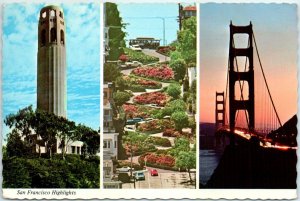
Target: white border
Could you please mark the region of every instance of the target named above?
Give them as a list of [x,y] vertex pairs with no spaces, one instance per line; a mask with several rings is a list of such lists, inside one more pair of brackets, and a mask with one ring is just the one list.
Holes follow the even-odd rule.
[[[77,195],[65,196],[43,196],[17,195],[18,190],[28,191],[28,189],[3,189],[2,193],[4,198],[17,199],[54,199],[91,199],[95,198],[108,199],[128,199],[132,198],[141,199],[145,198],[150,199],[168,199],[172,198],[181,199],[205,199],[209,198],[214,199],[222,198],[233,199],[245,199],[249,198],[254,199],[293,199],[297,197],[297,190],[289,189],[276,189],[272,190],[268,189],[200,189],[121,189],[57,189],[59,191],[74,191]],[[45,2],[50,3],[93,3],[100,4],[100,29],[103,30],[103,2],[128,3],[162,3],[162,0],[113,0],[109,1],[105,0],[63,0],[59,1],[55,0],[28,0],[0,0],[0,15],[2,14],[3,8],[2,7],[4,3],[41,3]],[[183,3],[197,3],[197,29],[198,33],[197,42],[197,48],[198,52],[197,57],[197,67],[200,67],[200,42],[199,38],[200,32],[200,8],[199,3],[252,3],[296,3],[298,7],[298,17],[300,13],[299,4],[299,0],[247,0],[243,1],[227,0],[222,0],[222,2],[207,0],[187,0]],[[197,73],[198,77],[197,86],[198,97],[197,104],[197,115],[196,119],[197,123],[196,131],[199,132],[200,98],[200,68],[198,68]],[[100,31],[100,68],[103,69],[103,31]],[[2,17],[1,15],[0,24],[0,53],[2,53]],[[103,112],[103,90],[100,86],[100,93],[101,101],[100,108]],[[103,139],[103,117],[101,112],[100,120],[101,122],[101,129],[100,138]],[[181,1],[171,0],[164,0],[164,3],[178,3]],[[103,156],[100,159],[100,176],[102,173]],[[199,136],[197,136],[197,156],[199,156]],[[36,191],[47,191],[51,192],[55,189],[34,189]],[[0,74],[2,78],[2,57],[0,57]],[[103,73],[100,73],[100,83],[103,87]],[[299,36],[299,31],[300,27],[298,18],[298,45],[300,41]],[[199,157],[197,157],[197,168],[199,171]],[[197,188],[199,184],[199,174],[197,174]],[[102,142],[99,150],[103,153]],[[2,94],[1,92],[0,104],[2,107]],[[103,182],[102,175],[100,178],[102,188]],[[298,60],[298,70],[300,65],[299,58]],[[298,86],[300,86],[300,81],[298,78]],[[2,122],[0,128],[2,134]],[[298,99],[298,105],[300,105],[300,101]],[[298,50],[298,59],[300,55]],[[2,120],[2,111],[0,117]],[[2,183],[2,174],[1,176],[1,185]],[[0,86],[0,90],[2,90],[2,86]],[[299,112],[297,114],[299,117]]]
[[[216,190],[174,189],[142,189],[144,190],[136,189],[102,189],[104,190],[96,189],[55,189],[61,191],[75,191],[77,195],[67,196],[49,196],[39,195],[35,196],[25,195],[17,195],[17,191],[20,189],[5,189],[3,191],[4,198],[17,199],[54,199],[96,199],[94,198],[103,199],[168,199],[172,198],[177,199],[208,199],[206,198],[215,199],[225,198],[228,199],[245,199],[249,198],[254,199],[292,199],[296,198],[296,190],[264,190],[260,189],[256,190],[228,190],[220,189]],[[53,189],[32,189],[35,191],[46,192],[52,193]],[[21,189],[27,193],[28,189]]]

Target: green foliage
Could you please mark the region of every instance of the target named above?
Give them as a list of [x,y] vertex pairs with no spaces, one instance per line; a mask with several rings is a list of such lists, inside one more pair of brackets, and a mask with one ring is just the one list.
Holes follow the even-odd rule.
[[180,111],[183,112],[186,110],[186,105],[184,101],[180,99],[175,99],[177,100],[170,101],[170,102],[166,104],[165,108],[160,111],[162,111],[162,115],[164,116],[168,116],[174,114],[172,113]]
[[146,152],[151,152],[156,151],[156,149],[154,145],[149,143],[148,144],[146,140],[148,137],[148,135],[139,133],[137,132],[128,132],[126,136],[125,134],[123,137],[123,145],[126,150],[128,154],[139,155]]
[[196,123],[195,118],[190,118],[189,121],[189,129],[190,127],[192,129],[192,133],[195,133],[196,127]]
[[[31,150],[28,144],[22,140],[21,141],[21,136],[15,131],[17,130],[12,130],[12,132],[8,134],[6,149],[6,155],[7,157],[18,156],[25,156],[30,154],[31,152]],[[3,154],[4,156],[4,153]]]
[[189,92],[184,92],[183,97],[183,101],[186,102],[187,102],[188,97],[190,96]]
[[120,16],[117,5],[114,3],[105,3],[106,11],[106,21],[107,27],[109,27],[108,35],[109,41],[109,55],[107,56],[107,60],[118,60],[118,59],[124,52],[122,48],[120,47],[125,47],[125,42],[124,37],[125,39],[126,33],[121,28],[125,28],[125,24],[122,23],[122,19]]
[[175,140],[175,144],[174,146],[169,152],[171,155],[177,157],[181,151],[185,151],[186,152],[190,151],[190,145],[189,147],[190,143],[189,140],[187,138],[181,137],[183,138],[176,138]]
[[[32,151],[28,149],[32,149],[27,143],[31,137],[33,141],[33,146],[37,145],[41,145],[46,146],[46,150],[49,157],[51,158],[52,154],[52,150],[54,149],[58,138],[61,142],[60,147],[63,151],[62,152],[63,159],[65,152],[65,148],[70,142],[80,140],[82,136],[88,135],[93,136],[92,139],[93,145],[88,141],[86,142],[87,146],[87,150],[91,152],[90,154],[96,154],[95,150],[99,150],[100,140],[96,140],[100,137],[98,133],[90,128],[86,127],[85,126],[83,130],[81,125],[77,126],[76,127],[75,122],[69,120],[63,117],[57,116],[55,114],[46,112],[41,110],[37,110],[33,113],[31,106],[26,108],[19,110],[17,114],[12,114],[8,115],[4,121],[6,125],[12,128],[12,132],[8,136],[8,142],[7,146],[8,150],[8,156],[29,156]],[[21,141],[21,135],[25,137],[25,141]],[[36,140],[39,136],[43,140]],[[35,133],[31,132],[35,130]],[[36,134],[34,135],[29,135],[30,134]]]
[[171,144],[169,140],[170,139],[158,137],[149,136],[146,141],[149,143],[153,143],[155,145],[165,147],[171,147]]
[[177,111],[175,112],[171,115],[171,119],[174,121],[175,125],[175,129],[181,132],[182,130],[182,128],[184,128],[188,126],[189,121],[188,117],[186,113],[181,111]]
[[189,79],[187,75],[186,75],[183,80],[183,91],[186,92],[189,90]]
[[100,184],[99,177],[100,171],[99,164],[99,160],[91,161],[81,160],[79,155],[67,155],[65,160],[61,160],[60,156],[55,156],[52,160],[41,158],[29,159],[13,157],[5,160],[3,160],[3,187],[6,188],[99,188]]
[[118,90],[123,91],[128,87],[128,82],[122,77],[124,76],[120,76],[116,78],[115,83],[118,89]]
[[3,173],[2,171],[3,177],[3,182],[2,187],[5,188],[29,188],[31,187],[31,183],[30,179],[29,170],[25,167],[24,166],[25,159],[13,157],[8,159],[3,159],[2,163],[3,165]]
[[113,99],[115,103],[117,106],[121,106],[125,103],[130,100],[130,95],[126,92],[118,91],[113,94]]
[[190,181],[192,181],[192,179],[190,173],[190,169],[196,168],[196,152],[192,151],[187,151],[189,152],[184,151],[180,151],[182,152],[179,152],[178,156],[177,156],[175,164],[176,166],[177,167],[181,169],[187,169],[189,173]]
[[196,94],[197,90],[197,81],[195,80],[193,80],[191,85],[190,92],[194,94]]
[[184,59],[179,58],[175,60],[171,60],[170,62],[170,66],[174,72],[174,77],[176,81],[182,80],[184,77],[186,73],[186,64]]
[[125,54],[128,55],[130,61],[138,61],[142,63],[142,64],[146,64],[153,63],[158,61],[160,60],[156,57],[154,57],[144,54],[143,52],[139,52],[132,50],[128,48],[124,48]]
[[112,63],[104,63],[104,82],[112,82],[116,81],[117,78],[121,76],[121,74],[120,70],[117,65],[118,64]]
[[175,83],[171,83],[168,87],[167,90],[167,94],[169,95],[174,99],[178,99],[180,96],[181,92],[181,88],[179,84]]
[[18,114],[10,114],[5,117],[4,122],[10,128],[12,128],[17,132],[22,134],[22,136],[26,136],[25,137],[31,134],[32,134],[32,126],[35,120],[34,112],[32,108],[32,105],[29,106],[24,108],[25,109],[21,109],[16,113]]
[[80,140],[85,144],[87,148],[86,149],[87,153],[91,156],[96,155],[100,150],[100,136],[98,132],[84,125],[80,124],[76,127],[75,133],[81,134],[81,138]]
[[197,36],[196,34],[197,26],[197,22],[196,17],[192,17],[185,20],[184,20],[183,24],[183,28],[182,30],[178,32],[177,41],[178,39],[178,45],[176,48],[181,54],[183,59],[185,60],[187,64],[192,63],[196,63],[196,40]]

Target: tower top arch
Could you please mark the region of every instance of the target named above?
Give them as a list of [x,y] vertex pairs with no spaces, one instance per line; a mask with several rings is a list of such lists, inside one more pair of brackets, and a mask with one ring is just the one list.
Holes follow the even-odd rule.
[[53,5],[49,5],[44,7],[40,10],[39,16],[38,37],[39,43],[38,47],[40,48],[52,46],[54,45],[58,45],[65,46],[65,23],[63,10],[61,7]]

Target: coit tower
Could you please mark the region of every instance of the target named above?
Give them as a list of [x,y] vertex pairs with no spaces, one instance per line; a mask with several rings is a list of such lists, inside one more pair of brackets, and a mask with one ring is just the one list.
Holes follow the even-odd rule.
[[63,12],[61,8],[56,6],[47,6],[41,9],[39,17],[38,32],[38,43],[37,66],[37,108],[60,116],[66,117],[66,48],[65,27],[64,16]]

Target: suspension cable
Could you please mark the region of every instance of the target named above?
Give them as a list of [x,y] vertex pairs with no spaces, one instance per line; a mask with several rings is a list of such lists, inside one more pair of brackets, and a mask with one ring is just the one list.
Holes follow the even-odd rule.
[[276,114],[277,119],[281,127],[282,127],[282,126],[279,116],[275,107],[275,105],[273,101],[273,99],[270,92],[269,88],[264,72],[261,61],[258,50],[257,44],[255,39],[254,32],[253,33],[253,37],[255,45],[256,52],[258,56],[258,61],[259,59],[260,66],[263,76],[267,89],[272,105],[274,110]]

